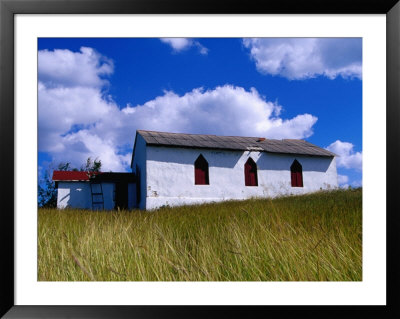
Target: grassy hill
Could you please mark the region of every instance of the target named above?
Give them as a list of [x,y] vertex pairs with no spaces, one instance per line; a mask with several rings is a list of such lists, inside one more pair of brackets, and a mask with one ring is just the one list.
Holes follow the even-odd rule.
[[362,189],[353,189],[271,199],[256,199],[172,208],[164,208],[150,212],[139,211],[101,212],[67,209],[63,210],[49,209],[38,209],[38,280],[45,281],[263,281],[362,281]]

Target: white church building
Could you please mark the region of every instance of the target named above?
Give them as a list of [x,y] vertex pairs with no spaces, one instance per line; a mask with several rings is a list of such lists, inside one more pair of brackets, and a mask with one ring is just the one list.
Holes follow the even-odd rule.
[[132,157],[131,167],[136,176],[136,194],[135,199],[136,207],[143,209],[154,209],[164,205],[174,206],[188,204],[196,204],[236,199],[245,199],[253,197],[273,197],[282,195],[299,194],[338,188],[338,183],[335,154],[302,140],[277,140],[261,138],[171,133],[137,130]]
[[[137,130],[131,163],[132,173],[104,173],[81,180],[73,180],[67,176],[70,172],[64,172],[64,180],[57,180],[54,176],[61,173],[54,172],[53,178],[58,184],[58,207],[69,207],[96,208],[93,204],[93,196],[99,196],[100,192],[93,192],[93,184],[101,184],[103,189],[103,208],[108,209],[119,207],[118,203],[123,203],[124,208],[156,209],[162,206],[172,206],[257,197],[262,198],[305,193],[338,188],[338,184],[335,154],[303,140],[286,139],[280,140],[262,138],[171,133]],[[71,193],[75,193],[76,200],[71,202]],[[75,191],[79,183],[80,191]],[[106,179],[101,182],[102,174]],[[107,188],[107,197],[104,193]]]

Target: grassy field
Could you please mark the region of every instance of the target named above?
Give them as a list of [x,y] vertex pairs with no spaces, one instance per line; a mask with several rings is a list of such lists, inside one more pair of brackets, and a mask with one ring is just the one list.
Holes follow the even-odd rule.
[[172,208],[164,208],[151,212],[131,211],[111,212],[99,212],[75,210],[38,209],[38,281],[258,281],[362,281],[362,189],[352,189],[273,199],[257,199]]

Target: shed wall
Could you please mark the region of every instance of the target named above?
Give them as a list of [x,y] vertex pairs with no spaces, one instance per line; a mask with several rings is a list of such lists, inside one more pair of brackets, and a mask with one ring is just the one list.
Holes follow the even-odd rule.
[[[75,182],[71,181],[65,182],[60,181],[58,184],[57,207],[60,208],[68,208],[66,207],[74,208],[91,209],[92,205],[90,183],[88,182]],[[104,209],[111,210],[109,209],[114,209],[114,195],[115,183],[103,182],[102,184],[104,200]]]
[[[300,155],[285,155],[253,151],[223,151],[200,149],[191,149],[147,146],[146,157],[146,190],[141,194],[146,194],[145,208],[142,204],[139,208],[153,209],[165,205],[172,206],[235,199],[244,199],[252,197],[273,197],[281,195],[301,194],[328,189],[333,189],[338,187],[336,167],[336,161],[334,157],[320,157]],[[209,185],[194,185],[194,162],[201,153],[209,163]],[[245,186],[244,171],[244,164],[250,156],[257,163],[258,186]],[[296,158],[302,166],[304,187],[291,187],[291,180],[290,167]],[[143,164],[143,158],[139,162]],[[137,149],[136,155],[140,154]]]

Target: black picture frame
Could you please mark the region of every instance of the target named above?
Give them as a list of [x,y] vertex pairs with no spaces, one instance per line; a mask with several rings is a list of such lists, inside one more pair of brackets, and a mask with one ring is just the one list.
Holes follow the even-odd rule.
[[[400,107],[400,3],[396,0],[273,0],[260,2],[256,0],[222,2],[221,0],[186,1],[182,0],[50,0],[0,0],[0,164],[1,190],[0,194],[1,206],[0,213],[2,226],[0,231],[1,245],[0,314],[6,318],[162,318],[166,317],[183,318],[227,317],[236,316],[285,316],[308,317],[319,316],[337,318],[353,318],[357,316],[368,315],[378,318],[400,317],[398,302],[399,270],[399,208],[396,182],[400,176],[396,165],[399,161]],[[221,13],[272,14],[302,14],[385,14],[387,23],[386,35],[387,63],[387,116],[386,163],[387,191],[386,195],[387,241],[387,306],[189,306],[16,306],[14,302],[14,198],[14,49],[14,14],[40,14],[38,13],[61,14],[117,14],[122,13],[149,14],[217,14]],[[380,215],[385,212],[375,212]]]

